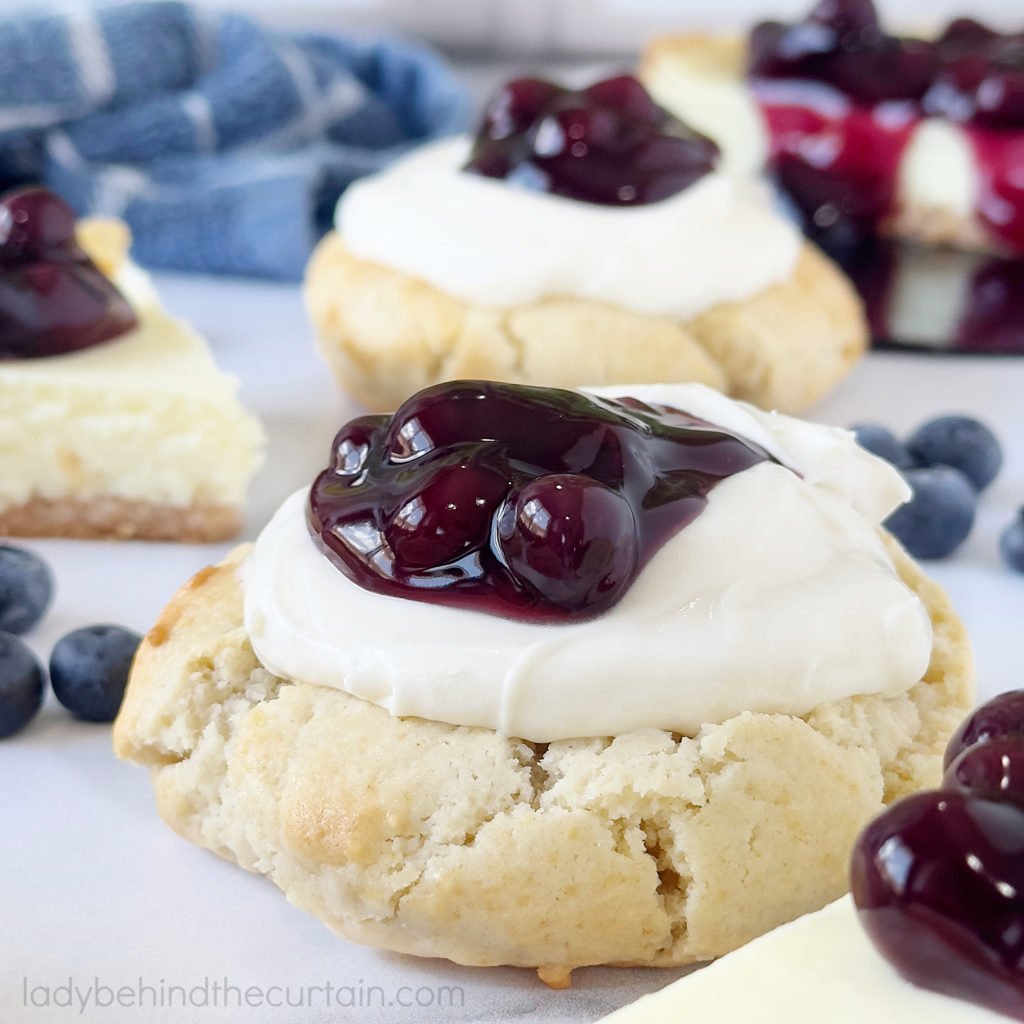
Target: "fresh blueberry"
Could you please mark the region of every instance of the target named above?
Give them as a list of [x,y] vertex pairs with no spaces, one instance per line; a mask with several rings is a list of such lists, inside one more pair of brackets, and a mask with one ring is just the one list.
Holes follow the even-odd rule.
[[887,427],[873,423],[858,423],[849,427],[855,435],[857,443],[863,448],[890,463],[901,470],[913,466],[914,461],[907,449]]
[[1018,512],[1015,518],[1005,527],[1000,536],[999,545],[1000,552],[1003,558],[1009,566],[1019,572],[1024,573],[1024,506]]
[[922,425],[908,438],[906,445],[912,456],[925,466],[945,465],[960,470],[979,493],[994,480],[998,473],[1003,459],[1001,447],[993,432],[978,420],[963,415],[947,415],[932,420]]
[[28,550],[7,545],[0,545],[0,630],[20,635],[33,627],[40,619],[49,605],[53,594],[53,578],[47,566],[38,556]]
[[8,632],[0,632],[0,738],[6,738],[21,730],[37,712],[43,700],[44,679],[42,667],[28,646],[18,637]]
[[913,492],[910,501],[896,510],[885,522],[885,526],[903,545],[913,557],[925,559],[941,558],[948,555],[966,539],[974,523],[976,496],[968,478],[955,468],[940,466],[909,469],[904,475]]
[[115,625],[97,625],[78,629],[64,636],[54,647],[50,660],[51,683],[58,700],[76,716],[89,721],[108,722],[114,719],[121,705],[132,660],[142,638],[137,634]]

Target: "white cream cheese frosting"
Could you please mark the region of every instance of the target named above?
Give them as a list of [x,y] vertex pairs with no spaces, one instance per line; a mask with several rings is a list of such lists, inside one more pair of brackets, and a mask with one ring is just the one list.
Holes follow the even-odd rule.
[[821,910],[784,925],[666,987],[602,1019],[601,1024],[677,1024],[682,1021],[712,1021],[723,1024],[862,1024],[873,1021],[883,1024],[1006,1024],[1007,1018],[981,1006],[920,988],[903,979],[873,946],[857,920],[852,898],[847,896]]
[[570,296],[611,303],[642,313],[691,317],[719,303],[745,299],[791,276],[802,244],[796,229],[772,209],[768,194],[760,184],[719,172],[708,174],[678,194],[657,203],[633,207],[608,207],[553,195],[461,170],[469,154],[469,140],[461,138],[428,144],[379,173],[351,184],[338,203],[335,225],[342,239],[355,256],[405,272],[471,304],[508,307],[552,296]]
[[205,343],[188,325],[164,312],[146,272],[127,261],[113,279],[136,313],[139,326],[118,338],[75,352],[42,358],[0,361],[0,506],[20,504],[34,497],[59,498],[71,493],[79,499],[105,495],[183,507],[194,504],[237,505],[243,501],[247,482],[262,460],[263,434],[256,420],[244,411],[237,398],[238,381],[218,371]]
[[658,551],[619,603],[597,619],[571,624],[543,625],[369,592],[352,582],[319,551],[305,524],[307,491],[292,494],[265,529],[245,567],[245,625],[261,662],[278,676],[342,689],[396,714],[480,727],[541,742],[573,737],[617,735],[650,726],[694,735],[704,723],[720,722],[744,711],[805,714],[818,705],[861,693],[899,694],[921,679],[930,658],[931,626],[922,604],[897,576],[874,527],[910,494],[896,470],[857,447],[850,433],[756,410],[696,384],[602,389],[680,408],[760,442],[785,464],[761,463],[713,487],[705,510]]

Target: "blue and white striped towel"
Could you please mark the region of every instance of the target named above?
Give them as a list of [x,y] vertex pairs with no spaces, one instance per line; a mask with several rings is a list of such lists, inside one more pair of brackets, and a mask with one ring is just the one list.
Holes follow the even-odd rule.
[[346,38],[273,32],[239,15],[201,11],[176,0],[159,0],[57,15],[0,19],[0,181],[36,180],[60,192],[77,211],[123,217],[134,231],[134,254],[142,264],[177,269],[298,279],[315,240],[328,227],[337,196],[353,178],[380,168],[410,145],[460,130],[467,114],[467,94],[444,63],[426,48],[391,38]]

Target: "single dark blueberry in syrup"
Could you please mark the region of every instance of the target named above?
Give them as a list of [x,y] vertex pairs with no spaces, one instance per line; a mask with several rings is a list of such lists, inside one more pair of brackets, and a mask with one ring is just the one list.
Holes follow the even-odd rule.
[[1024,689],[1001,694],[975,709],[961,724],[950,740],[944,756],[944,769],[948,769],[961,753],[972,746],[985,744],[1002,737],[1018,737],[1024,745]]
[[514,574],[561,607],[587,609],[596,614],[617,601],[634,575],[639,555],[637,527],[630,504],[619,492],[585,476],[570,474],[555,474],[531,480],[506,507],[497,525],[501,554]]
[[88,258],[75,241],[74,214],[58,196],[35,186],[6,193],[0,200],[0,359],[47,357],[79,350],[116,337],[137,326],[134,312],[115,287]]
[[58,196],[41,188],[32,187],[11,192],[0,201],[0,259],[4,262],[46,258],[53,250],[76,249],[74,213]]
[[653,101],[643,86],[633,76],[623,75],[575,91],[536,79],[517,79],[500,88],[488,105],[465,169],[485,176],[508,179],[561,196],[604,205],[636,205],[656,202],[678,193],[714,168],[720,151],[712,141],[689,128]]
[[758,445],[682,412],[629,399],[605,399],[576,392],[475,381],[457,381],[431,387],[407,400],[392,416],[365,416],[344,427],[335,438],[329,466],[311,487],[307,518],[311,534],[332,563],[357,584],[374,591],[537,621],[556,621],[594,616],[619,600],[639,571],[667,539],[701,513],[711,489],[722,479],[770,458]]
[[332,470],[340,477],[355,479],[365,467],[367,458],[376,435],[387,427],[391,418],[381,415],[368,415],[351,420],[336,436],[332,444],[333,460]]
[[508,480],[499,472],[468,462],[459,462],[452,465],[442,465],[423,487],[399,508],[384,532],[395,559],[408,569],[421,570],[455,561],[488,542],[492,516],[508,490]]
[[1016,735],[995,738],[985,743],[975,744],[962,751],[946,770],[941,786],[943,790],[960,792],[971,796],[989,800],[1006,800],[1024,807],[1024,737]]
[[868,825],[855,845],[851,868],[851,887],[861,923],[876,946],[906,979],[917,985],[985,1006],[1024,1021],[1024,848],[1024,809],[1006,801],[991,801],[956,792],[924,792],[901,800]]

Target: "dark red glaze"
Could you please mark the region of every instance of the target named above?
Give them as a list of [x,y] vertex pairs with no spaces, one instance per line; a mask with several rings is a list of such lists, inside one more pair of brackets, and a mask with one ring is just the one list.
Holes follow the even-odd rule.
[[0,359],[37,358],[73,352],[115,338],[136,326],[136,319],[129,304],[76,243],[74,214],[58,196],[38,187],[27,187],[4,195],[0,202]]
[[861,923],[876,946],[906,979],[919,986],[982,1005],[1019,1020],[1024,1020],[1024,808],[1009,802],[985,800],[957,792],[925,792],[900,800],[866,828],[856,844],[851,867],[851,887]]
[[1001,694],[977,708],[963,721],[950,740],[945,753],[943,766],[946,770],[967,748],[1004,737],[1018,737],[1024,745],[1024,689]]
[[636,78],[626,74],[596,83],[582,90],[572,90],[538,79],[517,79],[497,90],[486,110],[465,170],[517,182],[527,187],[583,201],[605,205],[639,205],[660,201],[680,192],[714,168],[720,151],[712,141],[692,130],[655,102]]
[[[780,180],[803,212],[812,236],[840,222],[843,232],[859,237],[876,232],[895,211],[899,163],[905,147],[922,116],[940,116],[959,122],[973,147],[980,178],[976,209],[980,222],[1011,251],[1024,252],[1024,191],[1019,174],[1024,147],[1024,33],[1003,35],[971,19],[957,19],[934,41],[890,36],[881,26],[871,0],[821,0],[804,21],[790,25],[767,21],[751,32],[749,70],[772,136],[772,155]],[[805,82],[807,97],[826,96],[825,117],[804,110],[804,98],[790,86]]]
[[908,111],[889,111],[887,117],[881,117],[877,109],[858,106],[832,90],[810,83],[795,93],[791,86],[780,91],[775,83],[766,83],[756,88],[767,122],[771,143],[770,156],[779,181],[797,204],[810,232],[832,237],[839,228],[850,227],[854,238],[872,233],[893,207],[896,196],[898,163],[916,124]]
[[564,390],[460,380],[435,386],[412,397],[392,416],[366,416],[348,423],[333,440],[331,466],[317,477],[311,489],[307,518],[311,533],[332,563],[358,585],[373,591],[536,621],[565,621],[596,616],[620,599],[639,571],[665,541],[701,513],[709,492],[721,480],[770,458],[758,445],[682,412],[629,399],[604,399]]
[[977,216],[990,232],[1016,251],[1024,252],[1024,155],[1024,122],[1014,131],[999,130],[980,126],[969,126],[968,133],[975,155],[979,172],[978,193],[976,208]]
[[1020,734],[1000,737],[968,747],[947,768],[942,783],[943,789],[991,800],[1004,800],[1024,806],[1024,738]]

